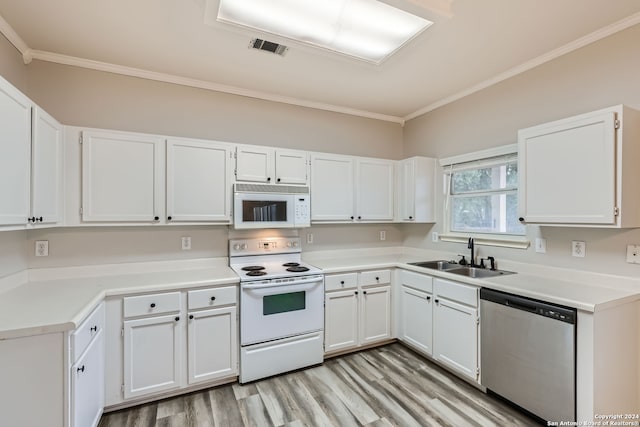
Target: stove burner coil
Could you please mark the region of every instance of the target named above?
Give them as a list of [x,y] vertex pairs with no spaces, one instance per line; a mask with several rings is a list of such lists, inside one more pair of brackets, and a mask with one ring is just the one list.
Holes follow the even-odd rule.
[[290,272],[304,272],[309,271],[309,268],[302,266],[293,266],[286,269],[286,270]]
[[288,262],[281,265],[284,267],[296,267],[300,265],[299,263],[295,262]]
[[256,271],[264,270],[266,268],[263,266],[259,266],[255,265],[257,266],[250,266],[242,267],[242,270],[245,271],[253,272]]
[[252,270],[245,274],[248,276],[262,276],[268,274],[264,271],[258,270]]

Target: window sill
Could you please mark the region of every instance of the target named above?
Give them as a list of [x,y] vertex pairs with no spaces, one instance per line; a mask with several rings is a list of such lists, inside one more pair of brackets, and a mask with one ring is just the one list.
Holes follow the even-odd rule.
[[501,247],[519,249],[527,249],[531,243],[525,236],[520,237],[512,236],[498,236],[471,235],[453,234],[441,234],[439,237],[442,242],[467,243],[470,237],[474,237],[474,243],[477,245]]

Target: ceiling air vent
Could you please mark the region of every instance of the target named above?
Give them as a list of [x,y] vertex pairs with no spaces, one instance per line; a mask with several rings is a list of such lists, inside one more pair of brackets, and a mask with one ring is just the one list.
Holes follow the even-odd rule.
[[257,38],[251,40],[249,47],[255,49],[269,52],[283,56],[286,52],[288,50],[287,46],[272,42]]

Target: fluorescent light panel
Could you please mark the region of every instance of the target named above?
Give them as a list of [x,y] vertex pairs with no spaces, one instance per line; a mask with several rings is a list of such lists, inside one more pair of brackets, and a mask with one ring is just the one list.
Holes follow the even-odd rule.
[[372,62],[379,63],[433,23],[432,22],[376,0],[221,0],[216,20],[243,26],[270,33]]

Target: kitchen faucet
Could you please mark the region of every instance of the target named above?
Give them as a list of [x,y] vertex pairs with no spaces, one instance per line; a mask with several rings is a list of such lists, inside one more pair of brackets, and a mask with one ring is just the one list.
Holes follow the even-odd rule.
[[471,236],[468,241],[468,249],[470,249],[470,261],[469,266],[472,267],[476,267],[475,263],[474,244],[474,240]]

